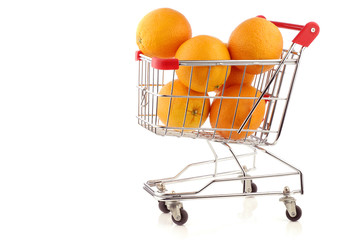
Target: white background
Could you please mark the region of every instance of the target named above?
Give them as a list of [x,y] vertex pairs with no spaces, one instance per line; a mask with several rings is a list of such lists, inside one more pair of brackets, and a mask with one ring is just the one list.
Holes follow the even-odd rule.
[[[230,239],[305,239],[355,237],[359,212],[358,202],[359,122],[358,91],[360,87],[358,73],[358,8],[353,1],[137,1],[130,2],[118,1],[14,1],[0,2],[0,239]],[[261,14],[272,20],[301,24],[315,20],[320,26],[320,35],[304,53],[283,133],[278,144],[269,149],[304,171],[305,194],[297,197],[299,206],[303,209],[303,217],[296,223],[289,222],[284,215],[285,209],[276,197],[241,198],[185,202],[184,206],[190,216],[186,226],[175,226],[167,215],[159,213],[156,201],[142,189],[142,184],[148,179],[171,176],[190,162],[206,160],[211,156],[204,141],[156,136],[137,125],[137,64],[134,60],[136,25],[147,12],[160,7],[171,7],[183,13],[192,25],[193,35],[206,34],[215,36],[226,42],[232,30],[243,20]]]

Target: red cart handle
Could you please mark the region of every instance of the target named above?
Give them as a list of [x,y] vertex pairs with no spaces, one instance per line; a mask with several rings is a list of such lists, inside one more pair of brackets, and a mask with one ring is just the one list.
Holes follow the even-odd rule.
[[[163,70],[175,70],[179,68],[179,60],[175,58],[164,58],[152,57],[151,60],[151,66],[156,69]],[[141,56],[139,55],[144,54],[139,50],[138,49],[135,53],[135,60],[137,61],[141,60]]]
[[[300,31],[292,41],[294,43],[304,46],[304,47],[308,47],[317,36],[319,33],[320,29],[317,23],[313,22],[310,22],[305,25],[306,26],[300,25],[287,23],[272,21],[271,22],[280,28],[284,28],[294,30],[298,30]],[[259,17],[266,19],[264,16],[260,15],[256,16]]]

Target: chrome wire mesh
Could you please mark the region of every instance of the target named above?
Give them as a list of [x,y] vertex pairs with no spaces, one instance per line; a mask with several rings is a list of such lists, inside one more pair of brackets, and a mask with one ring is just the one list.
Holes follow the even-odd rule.
[[[158,116],[158,101],[160,97],[166,97],[170,98],[169,109],[173,98],[185,98],[187,103],[185,113],[187,112],[189,99],[198,98],[203,99],[203,110],[206,98],[212,102],[216,99],[220,99],[220,109],[223,99],[235,99],[238,101],[242,99],[253,99],[254,105],[258,98],[256,94],[254,97],[240,97],[241,91],[237,97],[229,97],[223,95],[223,91],[217,95],[213,92],[204,93],[202,96],[190,96],[190,92],[186,95],[176,95],[172,94],[166,95],[159,94],[161,88],[168,82],[173,82],[177,79],[175,70],[162,70],[156,69],[151,66],[151,58],[140,54],[140,60],[138,63],[138,112],[137,117],[139,125],[158,135],[207,139],[206,140],[234,143],[239,143],[255,145],[272,145],[276,143],[280,135],[284,121],[288,104],[291,94],[297,68],[303,48],[296,51],[291,48],[286,60],[281,64],[282,59],[276,60],[269,60],[243,61],[239,60],[209,61],[180,61],[178,65],[190,67],[192,72],[193,68],[200,67],[208,67],[208,77],[212,70],[212,66],[222,65],[227,66],[227,70],[233,67],[241,65],[245,66],[244,76],[246,72],[246,66],[255,65],[275,65],[271,70],[255,75],[252,85],[257,91],[261,93],[266,89],[262,100],[265,100],[265,112],[263,120],[258,129],[253,130],[248,128],[249,124],[241,131],[247,133],[243,139],[233,140],[230,135],[236,132],[240,129],[234,127],[230,128],[223,128],[211,127],[208,119],[202,126],[194,127],[185,127],[184,125],[179,127],[171,127],[161,122]],[[230,134],[229,138],[222,137],[218,132],[227,130]],[[284,57],[288,50],[284,50],[282,58]],[[182,122],[185,122],[186,113]],[[207,117],[201,115],[201,118]],[[225,81],[224,86],[226,83],[226,76]],[[251,121],[251,115],[249,121]]]

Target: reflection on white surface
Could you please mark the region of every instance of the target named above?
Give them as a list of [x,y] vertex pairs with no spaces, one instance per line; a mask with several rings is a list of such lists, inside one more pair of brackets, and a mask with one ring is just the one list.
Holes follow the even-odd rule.
[[248,219],[253,216],[253,211],[257,208],[258,204],[257,199],[253,197],[245,197],[243,203],[243,211],[238,215],[242,218],[244,219]]
[[162,213],[161,215],[160,213],[158,220],[158,224],[165,227],[166,226],[172,226],[174,224],[171,218],[171,214],[170,213],[166,214],[167,213]]
[[302,232],[302,226],[300,222],[299,221],[295,222],[292,222],[290,220],[286,227],[286,233],[291,236],[297,236],[301,234]]
[[175,224],[172,220],[171,215],[170,213],[166,214],[167,213],[163,213],[159,215],[158,222],[159,227],[165,231],[170,231],[169,233],[172,237],[174,239],[185,239],[188,235],[188,231],[186,225],[187,224],[180,226]]
[[176,236],[177,236],[178,239],[183,239],[187,237],[188,235],[188,230],[186,226],[186,224],[181,226],[174,224],[174,227],[172,229],[172,233]]
[[[265,232],[271,235],[277,234],[284,238],[289,237],[294,239],[298,239],[303,237],[302,221],[294,222],[289,221],[285,215],[285,209],[282,204],[274,205],[274,202],[265,198],[247,197],[243,198],[237,198],[225,200],[204,201],[197,205],[198,203],[191,204],[187,202],[188,209],[191,213],[190,220],[181,227],[173,223],[170,213],[159,213],[157,225],[161,234],[172,239],[197,239],[197,237],[204,238],[209,237],[210,239],[220,233],[225,238],[239,233],[239,229],[246,229],[244,237],[250,237],[258,238]],[[266,213],[270,209],[271,214]],[[263,231],[256,231],[261,228]]]

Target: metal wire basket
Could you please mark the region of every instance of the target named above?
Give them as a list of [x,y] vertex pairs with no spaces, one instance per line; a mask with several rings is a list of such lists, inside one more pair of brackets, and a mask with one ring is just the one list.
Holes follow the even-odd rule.
[[[279,194],[284,196],[281,199],[287,207],[287,217],[291,220],[298,220],[301,215],[301,210],[295,203],[295,199],[289,195],[293,193],[303,193],[302,173],[296,168],[270,153],[261,146],[274,145],[280,137],[301,58],[305,48],[315,39],[319,32],[319,27],[315,22],[310,22],[304,26],[272,21],[277,27],[300,31],[293,40],[289,48],[283,50],[281,59],[261,60],[187,60],[151,58],[137,51],[136,56],[139,65],[138,76],[138,124],[157,135],[183,137],[197,139],[207,139],[214,156],[214,160],[192,164],[186,167],[175,177],[148,181],[144,186],[145,190],[159,200],[160,209],[165,212],[172,212],[174,223],[183,224],[187,219],[187,213],[183,209],[180,200],[200,198]],[[176,70],[180,67],[190,68],[190,72],[199,67],[206,67],[208,72],[206,87],[208,87],[210,72],[218,66],[223,66],[228,73],[232,67],[243,66],[243,74],[239,87],[238,96],[224,96],[224,88],[216,93],[207,93],[192,95],[189,89],[188,94],[179,95],[173,94],[173,87],[176,80]],[[229,144],[232,143],[247,145],[254,150],[250,155],[255,156],[258,149],[275,160],[290,168],[292,172],[287,172],[271,174],[253,175],[248,174],[249,169],[239,161],[242,155],[235,154]],[[204,110],[207,102],[213,102],[216,100],[220,102],[220,109],[225,101],[235,101],[237,107],[243,100],[251,100],[252,104],[241,123],[235,121],[238,109],[236,106],[231,127],[218,127],[220,110],[214,120],[216,124],[211,126],[208,121],[203,122],[207,117]],[[256,192],[257,186],[253,183],[254,179],[285,176],[294,175],[299,177],[299,188],[291,192],[287,186],[280,191]],[[239,167],[236,171],[220,172],[216,171],[220,161],[210,142],[219,142],[228,147],[231,154],[229,159],[234,159]],[[218,194],[202,195],[201,193],[216,182],[239,181],[243,183],[242,191],[229,194]],[[197,191],[174,191],[168,192],[164,185],[206,178],[207,177],[212,179]],[[254,96],[242,96],[242,91],[247,68],[254,65],[261,66],[261,72],[255,76],[251,86],[256,89]],[[189,177],[181,180],[180,176],[189,168],[203,163],[210,164],[215,164],[215,170],[212,174]],[[176,99],[182,99],[184,103],[184,114],[178,125],[170,126],[169,121],[172,103]],[[197,126],[188,127],[185,123],[193,115],[189,110],[189,102],[196,98],[202,102],[197,111],[200,120]],[[265,107],[264,117],[259,127],[255,129],[249,128],[253,115],[262,100]],[[159,120],[159,102],[161,98],[168,98],[167,120],[163,122]],[[159,90],[169,82],[173,83],[170,94],[161,94]],[[264,67],[269,65],[273,66],[271,70],[263,71]],[[242,132],[245,137],[237,138],[232,137]],[[192,73],[189,77],[190,87],[192,80]],[[223,80],[226,85],[226,73]],[[252,169],[256,169],[254,160]]]

